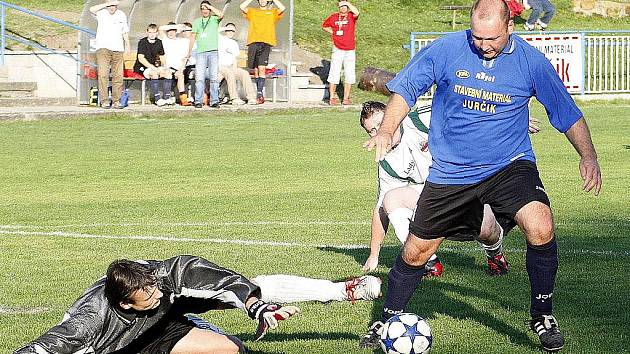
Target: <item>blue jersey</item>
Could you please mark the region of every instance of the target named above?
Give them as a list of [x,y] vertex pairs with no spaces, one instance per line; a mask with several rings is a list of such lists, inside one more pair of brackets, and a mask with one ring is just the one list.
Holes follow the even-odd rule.
[[473,45],[471,31],[467,30],[450,34],[436,40],[417,54],[387,86],[392,91],[402,96],[410,107],[435,83],[437,87],[432,103],[431,124],[429,134],[429,147],[433,157],[433,162],[427,181],[440,184],[473,184],[486,179],[517,159],[536,161],[528,133],[529,110],[528,105],[530,97],[535,96],[545,107],[551,123],[559,132],[564,132],[583,116],[550,63],[543,54],[516,35],[512,35],[502,53],[492,60],[484,59]]

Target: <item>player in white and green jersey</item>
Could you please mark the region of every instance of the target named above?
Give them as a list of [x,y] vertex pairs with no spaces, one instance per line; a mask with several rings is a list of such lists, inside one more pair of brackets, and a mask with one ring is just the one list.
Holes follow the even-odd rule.
[[[373,210],[371,228],[370,255],[363,267],[363,271],[371,271],[377,268],[380,249],[390,222],[400,243],[404,243],[409,233],[409,223],[428,174],[432,162],[432,158],[428,148],[428,135],[431,111],[431,105],[415,106],[403,120],[393,139],[393,147],[383,160],[378,162],[378,190],[377,201]],[[507,273],[508,265],[502,250],[503,225],[498,224],[489,207],[485,206],[483,227],[478,237],[469,234],[461,235],[460,241],[477,239],[486,252],[489,267],[488,272],[492,275],[501,275]],[[384,115],[385,105],[379,102],[370,101],[363,104],[361,115],[361,125],[370,136],[376,135]],[[442,272],[442,264],[434,254],[427,264],[427,274],[438,277]]]

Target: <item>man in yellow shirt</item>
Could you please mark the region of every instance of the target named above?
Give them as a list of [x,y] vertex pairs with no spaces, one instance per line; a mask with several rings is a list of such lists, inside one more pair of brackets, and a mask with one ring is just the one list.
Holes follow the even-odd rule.
[[[276,45],[276,35],[275,28],[276,24],[281,18],[283,13],[286,8],[279,0],[258,0],[259,8],[248,8],[249,4],[254,0],[246,0],[241,3],[240,7],[245,17],[249,22],[248,36],[247,40],[248,50],[248,68],[253,69],[257,90],[257,103],[260,104],[264,103],[263,89],[265,84],[265,71],[268,64],[269,56],[272,47]],[[272,8],[274,2],[277,8]]]

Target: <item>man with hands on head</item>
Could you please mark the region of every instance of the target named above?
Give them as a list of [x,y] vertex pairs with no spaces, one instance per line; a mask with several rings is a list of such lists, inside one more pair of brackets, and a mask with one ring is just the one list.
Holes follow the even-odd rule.
[[[269,63],[269,57],[272,47],[276,46],[276,24],[281,18],[286,8],[280,0],[258,0],[258,8],[248,7],[253,0],[245,0],[240,4],[240,8],[244,16],[249,22],[247,42],[248,50],[248,68],[253,70],[255,79],[257,94],[257,104],[261,104],[265,102],[263,91],[265,84],[266,68]],[[277,8],[271,6],[275,4]]]
[[[564,338],[554,315],[552,303],[558,264],[558,251],[550,202],[538,173],[532,146],[527,132],[529,99],[534,96],[545,108],[552,125],[566,136],[580,156],[580,170],[584,191],[599,194],[602,182],[600,168],[586,121],[549,61],[541,53],[519,37],[512,35],[514,23],[509,16],[509,9],[503,0],[476,0],[471,9],[471,29],[445,35],[420,51],[387,86],[393,93],[388,104],[380,131],[364,145],[369,150],[376,149],[376,161],[382,160],[391,148],[393,134],[417,99],[437,83],[432,109],[429,145],[434,159],[410,226],[410,235],[389,274],[389,283],[382,315],[383,321],[404,310],[426,271],[424,265],[444,240],[462,232],[479,232],[482,218],[482,204],[489,204],[496,215],[511,218],[523,231],[527,245],[526,264],[530,286],[530,329],[537,334],[543,348],[548,351],[558,351],[564,347]],[[359,344],[364,347],[376,347],[383,322],[376,321]]]
[[[170,74],[169,79],[175,77],[177,90],[181,106],[187,106],[192,105],[188,101],[185,85],[185,71],[188,59],[189,39],[184,37],[178,37],[178,33],[181,33],[189,28],[183,24],[176,24],[170,21],[167,25],[163,25],[159,27],[160,38],[165,52],[165,65]],[[175,97],[172,97],[168,104],[173,104],[175,101]]]
[[238,105],[246,103],[240,98],[238,90],[237,81],[240,81],[246,95],[247,103],[251,105],[256,104],[256,93],[254,88],[248,71],[238,67],[238,61],[240,54],[240,48],[237,41],[233,39],[236,31],[236,27],[234,23],[227,23],[221,30],[222,34],[219,35],[218,47],[219,49],[219,61],[220,65],[219,72],[219,82],[223,77],[226,81],[229,97],[229,102],[234,105]]
[[355,65],[356,63],[356,40],[355,36],[356,22],[359,16],[359,10],[352,4],[348,1],[338,1],[339,11],[332,14],[323,22],[322,27],[326,32],[330,34],[333,44],[329,74],[327,81],[329,84],[329,105],[335,105],[339,104],[336,91],[336,88],[340,81],[341,72],[343,66],[344,74],[344,92],[342,104],[347,105],[351,104],[350,95],[351,87],[356,81]]
[[195,89],[195,108],[202,108],[205,94],[205,82],[208,78],[210,82],[209,93],[209,102],[212,108],[219,108],[219,89],[218,74],[219,70],[218,49],[218,37],[219,23],[224,15],[222,11],[211,5],[208,0],[203,0],[200,5],[200,10],[202,17],[195,19],[192,24],[192,30],[187,57],[191,57],[196,42]]
[[[95,5],[89,8],[90,13],[96,17],[97,25],[95,44],[96,50],[96,59],[98,75],[98,88],[100,107],[107,109],[111,107],[118,109],[123,108],[120,102],[123,90],[123,78],[124,58],[123,53],[130,53],[129,30],[126,14],[118,9],[119,0],[107,0],[102,3]],[[108,91],[110,71],[111,66],[112,92],[112,102],[106,102],[108,99]]]

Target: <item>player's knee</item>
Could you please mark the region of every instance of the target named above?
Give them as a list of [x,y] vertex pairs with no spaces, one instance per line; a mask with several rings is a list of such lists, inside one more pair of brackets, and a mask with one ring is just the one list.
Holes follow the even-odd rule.
[[408,241],[404,245],[401,254],[402,259],[408,264],[412,266],[421,266],[424,264],[426,264],[433,253],[433,251],[425,247],[419,247],[411,242],[409,242],[409,239],[417,237],[410,234]]
[[236,337],[229,335],[225,335],[221,341],[213,343],[212,348],[207,352],[210,353],[233,354],[247,353],[245,347],[242,341]]
[[551,218],[546,218],[538,221],[538,222],[528,226],[525,231],[526,236],[527,240],[530,244],[537,245],[545,244],[552,240],[554,236],[554,229],[553,222]]

